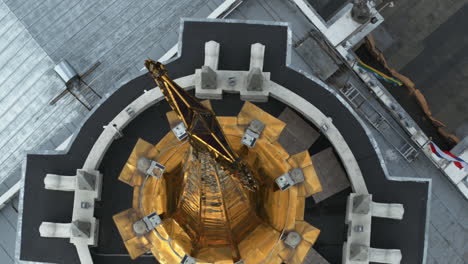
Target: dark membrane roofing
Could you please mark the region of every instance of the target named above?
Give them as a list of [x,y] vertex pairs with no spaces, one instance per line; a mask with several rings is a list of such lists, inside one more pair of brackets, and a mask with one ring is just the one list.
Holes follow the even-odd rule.
[[[182,37],[182,56],[166,66],[172,78],[193,74],[196,68],[200,68],[204,61],[204,43],[213,40],[220,43],[219,70],[249,70],[250,44],[261,43],[266,46],[264,72],[271,72],[271,79],[305,98],[333,120],[334,124],[340,131],[356,157],[374,201],[388,203],[403,203],[405,210],[404,220],[400,221],[383,219],[373,219],[371,246],[378,248],[401,249],[403,256],[402,263],[422,263],[426,220],[426,208],[428,193],[428,183],[390,181],[386,179],[378,158],[364,130],[354,117],[335,96],[316,83],[286,66],[287,26],[216,22],[185,21]],[[90,150],[103,129],[117,114],[146,90],[155,86],[154,81],[146,73],[124,85],[101,104],[82,126],[67,155],[28,155],[25,179],[23,221],[20,260],[59,263],[79,263],[75,247],[67,239],[41,238],[38,231],[42,221],[71,223],[73,192],[45,191],[43,180],[46,174],[75,175],[77,169],[81,168]],[[95,215],[100,221],[99,246],[90,249],[95,263],[155,263],[153,257],[141,257],[131,262],[122,241],[112,220],[112,215],[131,207],[132,188],[116,179],[139,137],[154,144],[170,130],[164,113],[170,110],[168,104],[163,101],[148,109],[132,121],[123,131],[124,137],[115,141],[108,150],[99,169],[104,176],[102,200],[96,204]],[[308,222],[323,230],[314,248],[332,263],[341,263],[341,250],[345,235],[343,204],[349,189],[317,205],[311,199],[307,200],[305,217]],[[236,115],[243,103],[237,95],[225,95],[222,101],[212,101],[214,109],[218,115]],[[285,106],[271,97],[268,103],[256,104],[277,117]]]

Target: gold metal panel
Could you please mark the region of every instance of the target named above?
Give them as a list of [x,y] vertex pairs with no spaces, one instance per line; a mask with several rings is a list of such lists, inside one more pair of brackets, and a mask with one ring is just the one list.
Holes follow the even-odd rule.
[[[156,258],[157,258],[160,263],[180,263],[180,259],[177,255],[171,248],[171,247],[174,243],[173,241],[169,242],[161,240],[156,234],[154,230],[151,234],[150,239],[151,243],[153,247],[152,247],[151,251]],[[186,253],[181,251],[176,251],[177,253],[183,257]],[[165,240],[169,236],[162,234],[161,235]],[[159,232],[161,233],[162,228],[158,228]],[[171,245],[168,244],[171,243]]]
[[303,170],[305,180],[304,183],[297,185],[298,191],[298,195],[308,197],[314,194],[322,191],[322,187],[319,180],[314,167],[308,151],[304,151],[289,157],[288,162],[292,168],[302,168]]
[[305,205],[305,197],[300,197],[299,195],[299,191],[298,189],[298,194],[296,206],[296,212],[295,219],[298,220],[302,220],[304,219]]
[[157,244],[153,244],[153,248],[151,250],[152,253],[158,261],[159,263],[168,264],[176,263],[180,263],[181,259],[175,254],[170,251],[170,247],[169,249],[167,249],[162,246]]
[[[142,209],[144,212],[144,216],[155,212],[159,215],[167,212],[167,193],[166,182],[165,178],[157,179],[153,177],[148,177],[147,182],[146,180],[145,187],[141,190],[142,198],[141,196]],[[136,208],[139,207],[138,203]]]
[[[231,264],[235,258],[243,259],[248,263],[281,263],[283,258],[289,259],[288,263],[296,263],[303,258],[317,238],[320,231],[304,222],[305,197],[321,190],[321,186],[312,164],[310,157],[306,151],[290,156],[276,140],[284,127],[284,123],[278,120],[254,105],[247,102],[238,117],[216,117],[232,150],[247,164],[253,169],[261,188],[255,192],[250,192],[241,187],[242,196],[232,190],[239,190],[237,182],[225,177],[221,174],[217,174],[221,180],[211,187],[217,186],[219,192],[216,196],[224,198],[216,201],[207,196],[203,199],[209,202],[203,206],[203,210],[214,217],[205,220],[230,221],[225,227],[227,232],[232,232],[231,246],[210,244],[197,248],[202,244],[188,233],[183,218],[174,218],[180,200],[186,200],[182,194],[189,186],[183,183],[192,173],[183,173],[183,166],[189,165],[188,154],[191,149],[190,144],[178,141],[171,131],[153,147],[148,143],[139,139],[121,174],[123,181],[134,185],[133,208],[114,216],[114,219],[131,257],[137,257],[150,249],[160,263],[180,263],[180,256],[187,254],[197,257],[197,263],[208,263]],[[132,229],[133,223],[142,217],[155,211],[163,217],[163,224],[157,228],[160,236],[154,231],[142,237],[136,237]],[[150,177],[144,182],[144,188],[140,188],[145,177],[136,171],[136,163],[142,155],[161,163],[167,167],[162,179]],[[274,180],[284,173],[295,167],[303,168],[305,179],[304,183],[283,191],[278,190]],[[248,148],[240,142],[247,125],[255,118],[266,124],[266,129],[253,149]],[[278,239],[282,230],[299,232],[304,239],[296,250],[291,251]],[[254,224],[253,217],[246,217],[245,208],[261,208],[256,212],[262,221]],[[169,123],[180,122],[176,113],[172,111],[167,114]],[[200,218],[191,224],[203,226],[204,218]],[[224,214],[209,213],[223,207],[224,203]],[[201,104],[207,108],[211,108],[208,100]],[[237,246],[240,255],[232,254]],[[200,167],[203,159],[198,154],[198,160]],[[215,237],[220,234],[219,230],[211,234]],[[170,242],[164,241],[170,237]]]
[[233,264],[232,256],[231,252],[231,248],[223,247],[225,248],[204,248],[199,251],[194,257],[197,259],[200,259],[207,263],[226,264]]
[[120,174],[119,180],[132,186],[142,185],[141,184],[143,177],[137,170],[137,163],[139,158],[146,155],[149,150],[153,148],[151,144],[142,139],[138,139],[138,140],[132,152]]
[[211,106],[211,101],[209,100],[204,100],[200,102],[203,106],[212,111],[213,111],[212,104]]
[[296,232],[300,233],[303,239],[311,244],[315,243],[320,233],[320,230],[314,227],[308,223],[302,220],[298,220],[297,219],[295,228]]
[[[238,135],[230,134],[231,135],[226,135],[226,138],[230,144],[233,150],[234,151],[240,155],[242,152],[246,147],[247,146],[243,145],[241,141],[242,135]],[[248,161],[244,159],[244,162],[248,163]]]
[[271,256],[268,260],[268,264],[282,264],[283,262],[283,260],[277,255],[273,255],[275,256]]
[[296,220],[295,218],[297,207],[298,197],[297,192],[297,188],[290,188],[289,190],[288,188],[289,194],[289,204],[287,214],[288,218],[287,216],[286,228],[287,230],[291,230],[295,228],[295,224]]
[[123,240],[126,241],[134,237],[136,237],[136,235],[133,231],[133,230],[132,226],[135,221],[139,220],[136,210],[132,208],[117,214],[113,216],[113,219],[116,224],[116,225]]
[[191,148],[184,165],[184,178],[182,188],[182,192],[174,216],[176,220],[196,243],[197,248],[218,248],[231,247],[231,260],[239,260],[240,258],[237,247],[238,242],[243,239],[246,235],[258,225],[259,221],[255,213],[254,207],[250,200],[246,194],[247,191],[238,183],[228,170],[223,169],[211,156],[208,152],[198,152],[193,148]]
[[259,263],[263,256],[262,252],[256,248],[251,248],[248,252],[247,254],[243,255],[242,256],[245,263],[252,263],[254,264]]
[[296,248],[293,253],[288,262],[286,263],[291,264],[303,264],[304,260],[310,249],[311,247],[312,249],[312,244],[308,242],[303,240]]
[[[171,223],[172,219],[168,218],[163,220],[163,224],[159,226],[154,230],[146,235],[145,234],[145,238],[151,243],[151,251],[156,258],[162,263],[179,263],[180,261],[179,256],[183,256],[190,253],[190,247],[185,247],[187,246],[183,241],[184,231],[179,229],[173,233],[171,237],[170,234],[166,227],[173,228]],[[172,240],[168,241],[170,237]]]
[[278,231],[280,231],[284,228],[289,229],[293,229],[294,225],[296,212],[297,194],[297,189],[291,187],[289,190],[283,191],[271,189],[265,191],[263,198],[263,213],[265,214],[264,219],[268,219],[269,224]]
[[166,117],[170,126],[171,130],[173,128],[181,122],[183,121],[179,118],[179,117],[175,111],[170,111],[166,113]]
[[172,132],[169,132],[148,152],[147,157],[156,161],[162,164],[166,167],[165,173],[171,173],[180,166],[183,159],[184,155],[187,150],[189,146],[188,141],[179,141]]
[[[248,164],[253,168],[257,168],[254,170],[257,174],[261,164],[260,158],[258,153],[254,151],[245,151],[246,149],[246,147],[240,143],[242,146],[244,148],[239,150],[240,154],[239,154],[245,161]],[[259,181],[264,182],[266,181],[263,179],[258,179]]]
[[266,224],[261,224],[244,239],[239,245],[239,249],[244,260],[248,263],[260,263],[269,255],[271,250],[275,245],[279,238],[280,232],[275,230],[271,227]]
[[280,233],[272,228],[266,225],[261,225],[261,233],[258,229],[259,232],[250,237],[250,243],[251,243],[250,247],[253,248],[255,247],[263,253],[261,254],[266,257],[269,252],[273,247],[278,239],[280,235]]
[[266,138],[271,142],[276,141],[284,128],[286,124],[282,121],[274,117],[260,108],[251,103],[247,101],[244,104],[238,116],[238,125],[242,127],[247,127],[251,121],[255,120],[259,120],[265,124],[265,129],[262,133],[262,137]]
[[311,165],[304,168],[303,167],[303,172],[305,180],[302,184],[304,185],[305,195],[307,197],[311,196],[311,195],[322,191],[322,187],[319,180],[314,167],[315,166]]
[[134,186],[133,193],[133,195],[132,208],[137,209],[139,206],[140,188],[140,186]]
[[291,167],[286,161],[289,156],[283,149],[279,149],[277,145],[271,144],[267,141],[261,138],[257,141],[257,145],[250,151],[257,152],[259,160],[259,164],[263,174],[267,177],[272,184],[276,178],[289,171]]
[[124,242],[125,245],[128,251],[131,258],[131,259],[135,259],[142,255],[150,250],[151,250],[152,246],[149,242],[145,237],[135,237],[133,238],[128,240]]
[[271,151],[274,156],[279,158],[285,161],[290,157],[289,153],[281,146],[281,144],[276,141],[271,143],[272,147],[272,151]]
[[292,168],[303,168],[313,164],[312,163],[309,152],[308,151],[304,151],[291,156],[290,157],[288,160],[289,165],[290,164]]
[[151,246],[148,240],[144,237],[139,237],[134,233],[133,228],[133,223],[140,219],[135,209],[129,209],[125,211],[113,216],[114,222],[115,222],[120,234],[129,253],[131,258],[134,259],[151,249]]
[[263,219],[267,219],[268,223],[275,229],[278,231],[281,231],[285,225],[285,217],[284,215],[287,210],[288,204],[288,191],[279,191],[265,190],[263,198],[263,206],[262,215]]
[[231,134],[232,130],[233,131],[239,132],[239,134],[243,134],[243,130],[238,126],[237,122],[237,117],[235,116],[217,116],[217,119],[223,130],[225,134]]
[[[276,256],[277,257],[281,259],[280,256],[280,252],[282,252],[286,246],[285,245],[282,240],[279,240],[272,249],[269,254],[270,254],[270,257],[264,261],[267,263],[273,258]],[[283,234],[284,236],[284,233]]]
[[237,117],[217,117],[218,122],[219,122],[228,141],[234,151],[238,153],[244,145],[241,142],[242,137],[244,133],[244,129],[238,126],[237,123]]
[[153,159],[158,160],[158,159],[163,151],[167,148],[171,149],[175,146],[177,146],[180,142],[176,137],[172,131],[169,131],[157,144],[153,146],[149,152],[148,151],[147,157]]
[[297,188],[298,192],[298,197],[304,198],[304,200],[306,196],[305,185],[303,184],[299,184],[295,186]]
[[173,218],[169,218],[163,222],[164,228],[167,233],[175,243],[175,249],[180,252],[191,252],[193,248],[192,246],[192,242],[190,238],[186,232],[183,229]]
[[289,248],[283,245],[283,248],[279,251],[278,256],[286,263],[293,263],[302,264],[307,254],[312,247],[318,237],[321,231],[313,227],[306,222],[301,220],[296,221],[294,231],[299,233],[303,239],[295,249]]
[[[283,247],[281,251],[278,254],[279,258],[280,257],[284,263],[289,263],[290,260],[295,250],[288,247]],[[283,243],[282,241],[281,243]]]
[[241,149],[245,148],[241,141],[244,132],[237,124],[237,117],[217,117],[218,121],[219,122],[228,141],[232,149],[238,154],[240,153]]
[[[232,149],[239,155],[241,154],[241,150],[245,148],[241,141],[242,137],[243,137],[244,131],[242,128],[237,125],[237,117],[233,116],[231,117],[223,116],[221,117],[217,117],[218,122],[219,122],[226,137]],[[248,162],[248,160],[244,159],[245,162]]]

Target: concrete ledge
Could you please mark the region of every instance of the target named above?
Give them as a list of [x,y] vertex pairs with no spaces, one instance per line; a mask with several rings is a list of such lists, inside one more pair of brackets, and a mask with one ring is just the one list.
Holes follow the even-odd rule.
[[53,174],[46,174],[46,176],[44,180],[45,189],[51,190],[64,191],[75,191],[76,181],[76,176],[65,176]]
[[372,207],[371,205],[372,211],[372,216],[375,217],[387,218],[392,219],[399,220],[403,219],[404,211],[403,205],[401,204],[386,204],[382,203],[372,202]]
[[[88,246],[97,246],[98,241],[99,223],[94,216],[95,201],[101,199],[102,181],[103,176],[97,170],[89,169],[78,169],[76,176],[65,176],[53,174],[47,174],[44,180],[45,188],[49,190],[64,191],[74,191],[74,196],[72,220],[72,224],[65,224],[44,222],[40,225],[39,230],[41,236],[55,238],[69,238],[71,243],[75,244],[81,263],[92,263],[91,257]],[[86,232],[79,234],[75,234],[74,230],[81,230],[83,225]],[[86,250],[83,249],[86,245]]]
[[[106,126],[105,126],[103,131],[93,146],[83,166],[83,169],[96,170],[99,166],[105,153],[117,136],[119,131],[123,130],[134,118],[147,109],[158,102],[164,99],[164,97],[160,90],[156,87],[146,92],[130,104],[122,111]],[[188,90],[194,88],[194,79],[192,74],[175,80],[180,86]]]
[[92,264],[93,262],[89,249],[87,244],[82,242],[76,242],[78,243],[74,243],[77,249],[77,251],[81,264]]
[[372,262],[383,263],[398,264],[400,263],[402,258],[402,254],[400,250],[394,249],[384,249],[370,248],[369,253],[369,261]]
[[270,80],[270,73],[263,71],[265,46],[259,43],[252,44],[251,47],[250,67],[249,71],[222,71],[218,70],[220,44],[214,41],[205,42],[205,55],[204,66],[200,69],[196,69],[195,74],[195,92],[197,97],[203,99],[222,99],[223,91],[230,92],[240,92],[241,100],[246,100],[260,102],[266,102],[268,99],[268,85],[264,83]]
[[367,264],[371,262],[399,264],[402,258],[402,252],[398,249],[379,249],[370,247],[371,241],[371,233],[372,217],[382,217],[402,220],[404,211],[402,204],[390,204],[376,203],[372,201],[372,195],[366,195],[351,193],[348,198],[347,202],[345,223],[348,225],[347,241],[343,244],[343,251],[342,264]]
[[[355,193],[360,193],[367,194],[368,192],[363,176],[356,160],[351,150],[338,130],[333,124],[331,119],[327,117],[313,105],[301,97],[284,87],[271,81],[266,81],[265,86],[268,87],[265,91],[266,95],[270,94],[274,98],[284,103],[301,114],[316,126],[321,129],[324,134],[329,140],[334,147],[340,157],[351,182],[352,188]],[[97,169],[105,153],[117,135],[117,130],[121,130],[137,116],[151,106],[160,101],[164,98],[159,89],[152,89],[142,95],[129,105],[114,118],[105,128],[94,145],[83,167],[85,169]],[[175,80],[179,85],[185,89],[191,89],[194,85],[194,75],[190,75]],[[240,84],[230,88],[225,82],[225,85],[219,85],[217,91],[236,92],[241,93],[245,87]],[[218,71],[220,77],[218,80],[227,80],[226,76],[237,75],[240,72],[232,71]],[[128,114],[128,109],[131,109],[132,115]]]
[[70,238],[71,232],[71,223],[58,223],[46,222],[42,222],[42,223],[39,228],[39,230],[41,237],[62,238]]
[[195,72],[195,80],[196,97],[203,99],[213,99],[218,100],[222,99],[223,92],[234,93],[240,93],[241,99],[245,101],[266,102],[268,98],[271,82],[269,82],[270,78],[270,73],[266,72],[262,73],[264,81],[263,87],[263,91],[247,91],[247,81],[249,73],[248,71],[215,71],[217,75],[216,82],[217,80],[217,89],[201,89],[201,70],[197,69]]

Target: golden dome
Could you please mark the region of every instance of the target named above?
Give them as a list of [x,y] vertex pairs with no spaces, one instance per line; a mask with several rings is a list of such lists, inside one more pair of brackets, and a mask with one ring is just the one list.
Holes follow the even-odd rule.
[[[113,217],[132,259],[150,251],[162,263],[180,263],[182,257],[189,255],[195,258],[198,263],[233,263],[242,259],[247,263],[301,263],[318,236],[320,231],[303,221],[305,198],[320,191],[321,187],[307,150],[291,157],[277,141],[285,124],[247,101],[238,116],[224,117],[216,117],[232,149],[251,169],[258,183],[258,189],[254,192],[248,190],[239,183],[229,170],[224,169],[209,153],[197,151],[186,141],[179,141],[171,131],[154,146],[142,139],[138,141],[121,173],[119,179],[134,188],[133,207]],[[254,120],[259,120],[265,125],[265,129],[254,148],[249,148],[240,143],[246,127]],[[284,191],[279,190],[275,182],[276,178],[295,168],[302,168],[305,181]],[[144,235],[137,235],[133,229],[133,223],[154,212],[161,216],[163,223]],[[159,178],[145,175],[138,170],[138,160],[142,157],[157,161],[166,167],[163,177]],[[292,231],[299,233],[303,241],[295,248],[290,248],[282,241],[285,235]],[[169,123],[173,124],[177,116],[172,112],[168,112]],[[211,109],[210,102],[206,100],[203,104]]]

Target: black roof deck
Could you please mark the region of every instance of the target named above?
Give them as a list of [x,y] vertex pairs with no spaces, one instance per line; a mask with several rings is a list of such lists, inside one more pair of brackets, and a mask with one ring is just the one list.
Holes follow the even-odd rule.
[[[200,68],[204,60],[204,43],[213,39],[220,43],[220,70],[245,70],[249,69],[250,45],[258,42],[266,45],[264,71],[271,72],[271,79],[298,94],[313,104],[324,113],[332,118],[335,125],[341,132],[356,157],[374,201],[404,204],[405,217],[402,221],[373,219],[371,246],[379,248],[401,249],[403,256],[402,263],[414,264],[421,263],[423,258],[428,190],[428,183],[389,181],[385,175],[375,151],[365,131],[355,118],[334,95],[313,81],[286,66],[287,38],[287,26],[216,22],[185,21],[182,37],[182,53],[180,57],[166,66],[172,78],[193,74],[196,68]],[[75,249],[68,239],[41,238],[38,230],[41,222],[71,222],[73,193],[45,190],[43,182],[46,173],[66,175],[75,175],[76,169],[81,168],[91,148],[107,123],[145,90],[155,86],[153,80],[146,74],[124,85],[107,99],[85,122],[71,146],[68,153],[63,155],[28,155],[25,177],[23,222],[20,260],[60,263],[80,263]],[[165,115],[170,107],[163,101],[148,109],[128,125],[123,132],[125,136],[112,144],[101,164],[100,171],[104,176],[102,199],[96,206],[95,215],[100,221],[99,247],[91,249],[95,263],[130,263],[124,245],[112,220],[112,215],[131,207],[132,188],[116,180],[139,136],[154,144],[169,131]],[[344,212],[343,206],[349,189],[316,205],[311,198],[307,201],[305,219],[323,231],[314,248],[332,263],[340,263],[342,244],[345,238]],[[237,95],[225,95],[222,101],[211,101],[218,115],[236,115],[243,103]],[[256,104],[277,117],[285,106],[271,97],[268,103]],[[131,263],[154,263],[154,258],[142,257]]]

